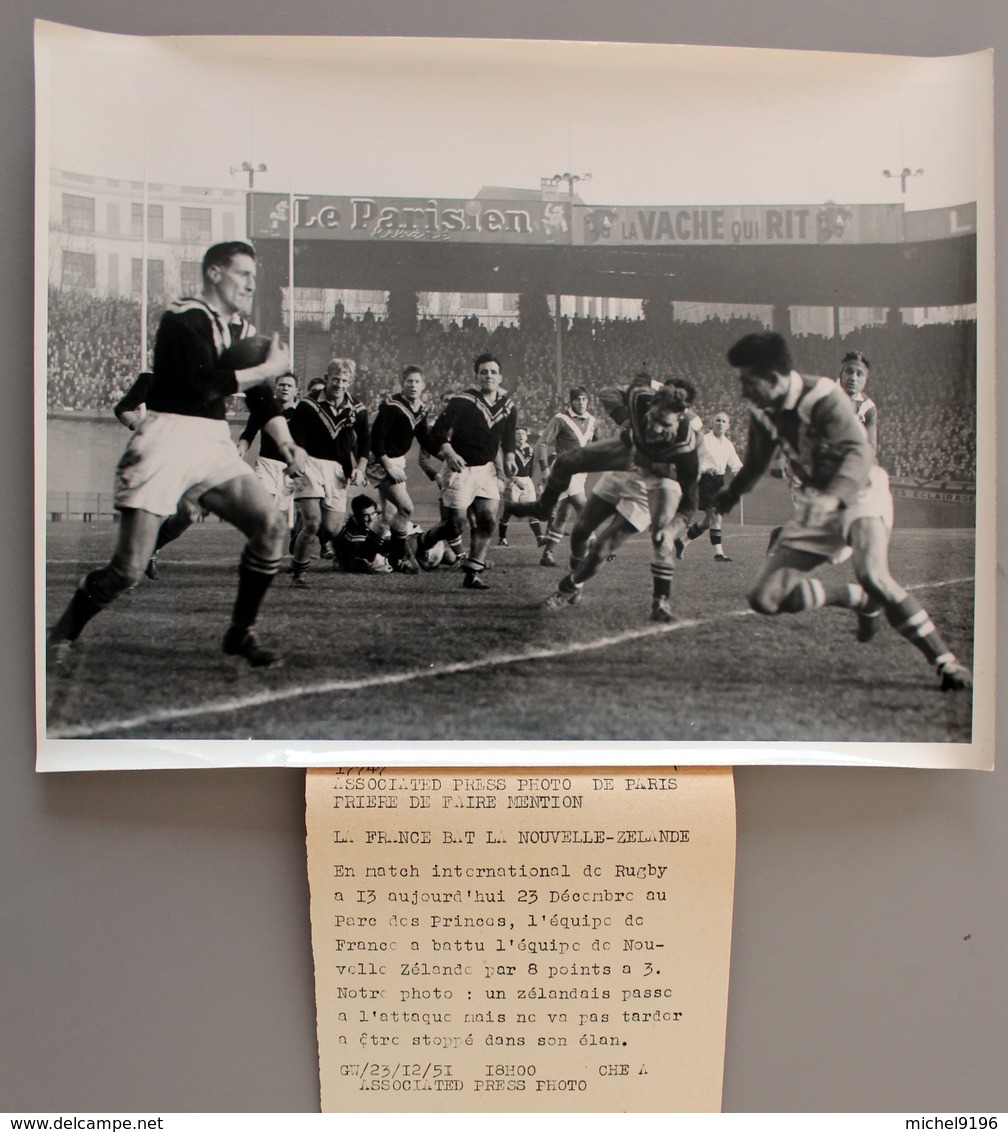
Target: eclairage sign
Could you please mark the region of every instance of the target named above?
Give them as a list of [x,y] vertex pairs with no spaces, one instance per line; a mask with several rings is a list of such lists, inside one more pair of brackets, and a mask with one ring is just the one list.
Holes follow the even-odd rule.
[[975,205],[906,214],[902,204],[841,205],[831,201],[818,205],[688,206],[593,206],[567,201],[528,199],[454,199],[254,193],[250,195],[250,228],[253,239],[288,239],[292,231],[297,240],[402,241],[627,248],[690,246],[887,244],[962,236],[976,231]]

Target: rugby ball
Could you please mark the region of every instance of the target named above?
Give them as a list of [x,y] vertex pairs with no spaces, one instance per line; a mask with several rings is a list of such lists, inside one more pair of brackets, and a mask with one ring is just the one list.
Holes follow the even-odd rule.
[[220,359],[221,366],[226,369],[241,370],[247,369],[258,365],[265,361],[269,353],[272,340],[270,336],[264,335],[256,335],[245,338],[239,339],[223,352]]

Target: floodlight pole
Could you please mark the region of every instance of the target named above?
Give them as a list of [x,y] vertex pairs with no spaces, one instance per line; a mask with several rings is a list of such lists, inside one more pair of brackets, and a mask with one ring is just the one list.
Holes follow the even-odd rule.
[[906,194],[907,190],[907,182],[910,178],[923,175],[925,171],[921,168],[912,171],[909,167],[903,167],[901,171],[895,172],[885,168],[882,172],[882,175],[887,178],[898,177],[901,183],[901,190],[902,194]]
[[248,208],[247,212],[248,218],[248,230],[246,234],[249,239],[254,238],[254,180],[256,172],[264,172],[268,171],[267,165],[263,163],[254,166],[250,161],[243,161],[239,166],[230,166],[229,171],[232,176],[239,173],[248,173]]
[[[554,297],[555,301],[555,381],[557,398],[562,400],[563,381],[562,362],[562,343],[561,296],[558,287]],[[556,190],[560,184],[566,182],[568,189],[568,195],[572,203],[574,196],[574,185],[579,182],[590,180],[592,176],[591,172],[581,175],[565,172],[555,174],[550,177],[541,178],[541,188],[545,190],[552,188]]]

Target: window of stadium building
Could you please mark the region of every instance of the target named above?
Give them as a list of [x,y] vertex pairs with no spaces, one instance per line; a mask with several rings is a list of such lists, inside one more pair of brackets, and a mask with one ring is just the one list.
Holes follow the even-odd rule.
[[200,261],[182,261],[180,268],[181,293],[185,296],[198,296],[202,290],[202,270]]
[[95,232],[95,202],[93,198],[64,193],[62,197],[62,219],[63,227],[72,231],[85,232]]
[[460,302],[462,307],[466,309],[479,310],[486,310],[488,306],[487,293],[462,293]]
[[[164,261],[151,259],[147,263],[148,278],[147,283],[147,298],[159,298],[164,296]],[[131,290],[134,295],[139,295],[141,291],[142,267],[142,259],[134,258],[131,265]]]
[[64,251],[63,256],[63,262],[62,283],[63,287],[73,289],[93,289],[96,284],[96,274],[95,255],[91,253]]
[[[147,238],[152,239],[163,239],[164,233],[163,206],[159,204],[149,204],[147,216]],[[143,237],[143,205],[139,202],[133,202],[131,206],[131,235],[138,238]]]
[[212,212],[210,208],[199,208],[182,206],[181,211],[181,226],[180,235],[183,240],[192,243],[208,244],[212,242],[211,230],[212,226],[211,220]]

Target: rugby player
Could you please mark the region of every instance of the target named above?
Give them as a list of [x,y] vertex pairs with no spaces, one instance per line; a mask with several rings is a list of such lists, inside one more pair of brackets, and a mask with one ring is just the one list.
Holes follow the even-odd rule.
[[247,318],[256,284],[255,248],[243,240],[210,246],[202,261],[202,296],[175,301],[162,316],[155,340],[153,378],[146,398],[147,411],[117,467],[114,504],[120,513],[117,542],[111,562],[83,577],[67,609],[50,632],[48,644],[51,660],[59,665],[89,620],[121,594],[136,585],[154,549],[161,523],[186,500],[235,525],[248,538],[239,563],[237,596],[222,645],[223,653],[242,657],[255,667],[269,667],[280,662],[278,654],[260,643],[253,628],[262,601],[281,563],[285,523],[273,502],[235,448],[225,416],[227,398],[241,391],[252,409],[260,413],[290,470],[301,471],[306,454],[295,445],[273,393],[272,381],[291,371],[290,352],[275,334],[264,362],[241,370],[221,368],[221,356],[232,342],[255,333]]
[[350,517],[333,542],[333,569],[349,573],[383,574],[392,572],[392,568],[384,556],[386,544],[376,527],[379,519],[379,510],[375,500],[368,495],[360,494],[353,498],[350,505]]
[[[293,482],[287,474],[287,466],[275,442],[269,434],[262,430],[263,422],[257,413],[250,413],[248,421],[237,442],[238,451],[242,458],[246,455],[256,436],[261,433],[259,450],[253,470],[255,474],[281,511],[287,518],[288,529],[291,524],[293,501]],[[297,378],[292,374],[287,374],[277,379],[275,387],[276,400],[284,417],[289,423],[295,408],[297,397]]]
[[[515,433],[516,441],[515,455],[516,473],[508,482],[505,498],[502,502],[498,527],[498,546],[505,547],[509,545],[507,535],[511,512],[510,508],[513,503],[531,502],[537,498],[532,473],[534,450],[528,443],[528,431],[518,426]],[[541,524],[538,519],[530,518],[529,523],[538,545],[542,546],[543,536]]]
[[[579,386],[569,389],[569,409],[559,411],[553,416],[540,440],[541,450],[548,454],[552,450],[558,457],[585,447],[596,440],[598,425],[596,417],[588,411],[588,392],[584,387]],[[547,567],[557,567],[554,552],[567,532],[567,525],[572,513],[576,518],[586,503],[586,472],[573,473],[568,485],[557,502],[557,510],[549,522],[544,536],[543,551],[540,564]]]
[[[599,478],[571,534],[571,569],[544,605],[551,610],[580,601],[582,587],[632,534],[650,527],[653,551],[652,565],[652,620],[666,623],[675,620],[670,602],[676,539],[683,534],[696,507],[698,470],[697,435],[688,406],[696,394],[692,386],[681,381],[656,388],[650,382],[633,385],[626,391],[626,436],[630,446],[630,468],[608,471]],[[592,544],[591,535],[608,520],[608,524]]]
[[[859,613],[858,640],[870,640],[879,619],[864,616],[880,608],[893,627],[919,649],[935,668],[943,690],[969,689],[973,678],[944,641],[926,611],[890,574],[887,553],[894,512],[887,473],[875,462],[873,450],[846,394],[829,378],[804,377],[795,371],[786,341],[774,331],[745,335],[729,349],[727,359],[740,378],[742,394],[751,404],[748,445],[743,467],[730,485],[718,492],[714,506],[725,515],[768,469],[776,448],[784,452],[789,475],[798,488],[798,512],[783,528],[749,595],[750,607],[763,614],[796,613],[829,605],[853,609]],[[844,545],[852,546],[856,583],[826,583],[809,575],[820,565],[832,559]]]
[[389,564],[394,570],[415,575],[419,568],[407,552],[407,538],[411,531],[414,505],[406,486],[406,456],[415,437],[422,450],[430,445],[426,403],[421,400],[425,384],[422,370],[417,365],[408,365],[401,374],[401,391],[384,401],[378,410],[370,432],[370,455],[366,470],[368,485],[376,487],[383,503],[389,531]]
[[[849,351],[843,356],[837,382],[851,400],[858,418],[873,451],[877,453],[878,427],[878,417],[876,404],[863,394],[871,363],[861,351]],[[801,486],[791,479],[787,470],[787,461],[779,455],[770,473],[788,480],[796,507]],[[834,564],[844,563],[852,557],[853,549],[848,545],[842,548],[832,560]],[[782,529],[779,525],[771,531],[768,542],[767,554],[772,550]]]
[[442,478],[442,502],[446,511],[441,523],[414,537],[413,549],[419,564],[424,567],[428,550],[442,539],[450,545],[461,536],[467,525],[467,511],[471,506],[474,523],[471,531],[470,550],[463,566],[463,588],[483,591],[488,588],[482,577],[487,565],[487,555],[495,527],[500,495],[496,458],[500,452],[505,477],[515,476],[515,440],[517,409],[509,394],[501,386],[500,360],[486,352],[474,360],[475,386],[451,396],[431,431],[431,450],[446,463]]
[[356,362],[348,358],[333,358],[327,366],[325,391],[317,401],[307,397],[299,402],[290,420],[290,433],[309,455],[304,472],[294,482],[294,496],[297,519],[297,534],[292,548],[291,585],[298,588],[307,587],[312,543],[316,536],[324,549],[343,526],[348,486],[364,486],[369,445],[369,424],[366,408],[349,394],[356,372]]
[[858,419],[865,433],[872,450],[877,452],[878,442],[878,413],[876,404],[872,399],[864,395],[864,389],[870,372],[870,361],[861,351],[849,351],[842,358],[838,382],[853,404]]

